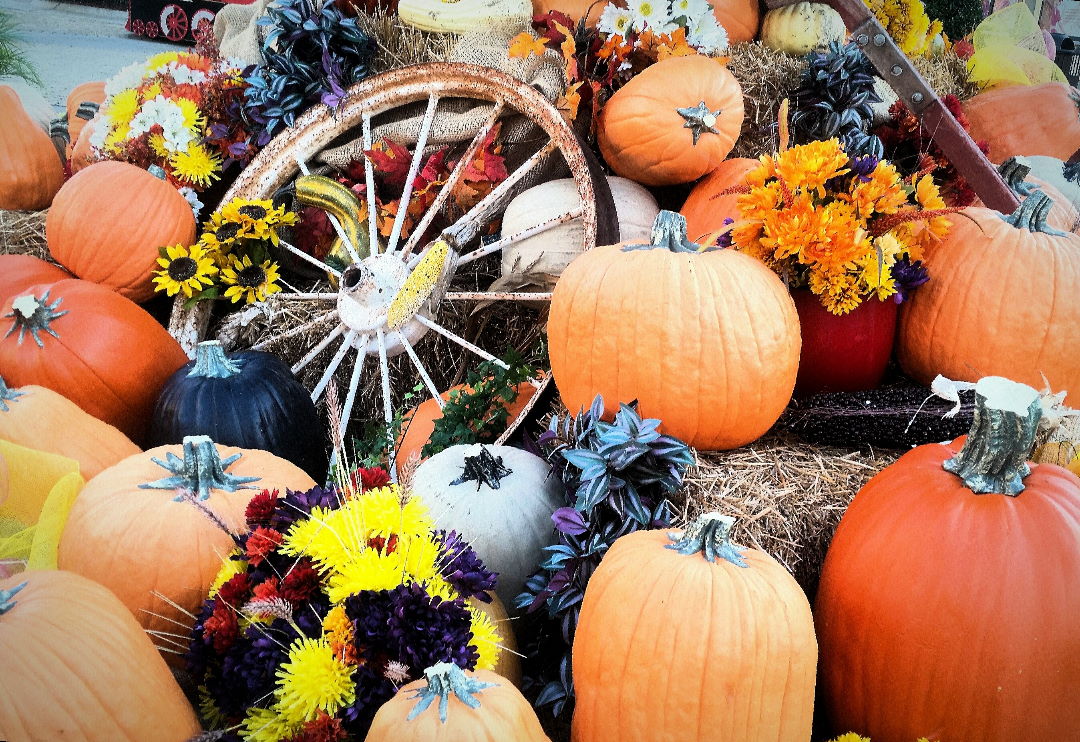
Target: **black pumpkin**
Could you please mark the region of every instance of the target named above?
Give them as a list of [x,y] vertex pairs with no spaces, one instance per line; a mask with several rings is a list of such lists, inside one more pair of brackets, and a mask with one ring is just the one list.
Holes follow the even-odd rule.
[[227,356],[217,341],[205,341],[197,346],[195,359],[178,370],[168,379],[156,404],[151,423],[150,446],[179,443],[187,436],[207,435],[220,444],[268,451],[297,465],[318,482],[325,482],[328,466],[325,428],[307,391],[297,380],[287,364],[273,354],[257,351],[240,351]]

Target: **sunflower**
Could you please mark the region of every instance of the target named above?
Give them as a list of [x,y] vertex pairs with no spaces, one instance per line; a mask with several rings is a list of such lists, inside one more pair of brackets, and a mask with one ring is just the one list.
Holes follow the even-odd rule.
[[208,247],[219,250],[223,255],[227,255],[233,245],[251,236],[242,224],[224,217],[223,210],[219,209],[212,214],[210,219],[206,224],[199,240]]
[[175,176],[196,186],[204,188],[210,185],[212,181],[220,177],[218,171],[221,165],[221,160],[218,155],[209,151],[202,144],[190,144],[185,152],[178,151],[171,154],[169,162]]
[[228,286],[224,295],[234,303],[244,300],[248,304],[266,300],[269,296],[280,291],[280,287],[276,282],[279,276],[277,264],[267,260],[254,265],[248,255],[241,259],[232,254],[229,258],[229,266],[221,270],[221,282]]
[[155,290],[164,291],[170,297],[182,292],[187,298],[213,284],[212,276],[218,272],[213,256],[206,253],[203,247],[198,243],[189,247],[178,245],[165,248],[164,254],[156,260],[163,269],[155,272],[153,281],[156,285]]
[[283,225],[291,225],[299,222],[298,214],[286,211],[284,206],[275,207],[272,200],[237,199],[232,200],[220,210],[222,220],[240,225],[244,235],[260,240],[268,239],[275,245],[279,244],[278,228]]

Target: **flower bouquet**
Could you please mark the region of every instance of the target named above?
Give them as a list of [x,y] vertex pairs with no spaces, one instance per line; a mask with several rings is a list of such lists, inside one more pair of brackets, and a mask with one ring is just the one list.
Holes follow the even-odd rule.
[[456,534],[435,530],[425,506],[389,482],[385,470],[362,469],[341,490],[316,488],[306,492],[263,492],[251,501],[246,514],[249,533],[236,537],[237,549],[225,560],[196,623],[188,655],[189,667],[198,685],[201,715],[216,739],[262,742],[362,739],[378,708],[403,685],[421,678],[425,668],[448,661],[464,669],[491,669],[498,661],[500,637],[493,622],[468,600],[488,601],[496,578]]

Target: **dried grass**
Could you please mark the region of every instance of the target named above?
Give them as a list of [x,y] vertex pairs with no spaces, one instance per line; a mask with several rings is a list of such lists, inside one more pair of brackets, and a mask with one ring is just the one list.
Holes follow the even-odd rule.
[[358,13],[357,18],[360,28],[378,41],[378,48],[374,65],[374,72],[379,73],[406,66],[424,63],[446,61],[451,48],[457,39],[457,35],[425,32],[403,23],[396,13],[391,13],[380,7],[374,14]]
[[26,254],[48,260],[49,256],[45,233],[45,220],[48,210],[34,211],[22,211],[0,210],[0,254]]
[[731,158],[740,157],[756,158],[763,154],[777,151],[777,114],[780,103],[797,88],[806,65],[805,59],[771,49],[758,41],[731,45],[729,52],[728,68],[741,85],[744,95],[744,108],[745,116],[740,136],[730,154]]
[[970,80],[965,62],[950,51],[936,57],[917,57],[912,59],[913,65],[939,97],[944,97],[949,94],[955,95],[961,100],[965,100],[975,95],[979,90],[978,85]]

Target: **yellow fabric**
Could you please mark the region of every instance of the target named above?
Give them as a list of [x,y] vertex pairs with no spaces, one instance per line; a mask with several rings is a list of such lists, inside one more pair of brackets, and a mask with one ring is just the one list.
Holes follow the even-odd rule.
[[972,34],[972,42],[975,52],[967,62],[971,79],[987,88],[1010,85],[1036,85],[1053,81],[1068,83],[1061,69],[1047,57],[1044,36],[1032,12],[1024,2],[1018,2],[997,11],[983,20]]
[[66,457],[25,447],[0,438],[0,458],[7,473],[8,497],[0,503],[0,563],[25,562],[29,569],[56,569],[57,548],[60,536],[75,498],[85,484],[76,461]]

